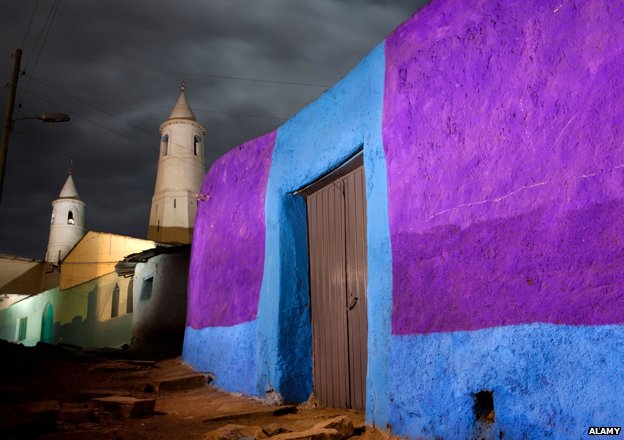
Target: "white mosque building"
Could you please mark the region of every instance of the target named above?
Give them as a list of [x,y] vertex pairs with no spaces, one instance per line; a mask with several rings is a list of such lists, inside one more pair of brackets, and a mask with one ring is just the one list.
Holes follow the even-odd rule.
[[55,343],[68,343],[84,346],[122,346],[138,339],[146,340],[184,332],[189,245],[192,240],[197,204],[196,195],[199,191],[206,170],[204,147],[205,129],[197,120],[187,101],[185,85],[182,81],[178,99],[170,115],[160,126],[160,146],[157,173],[146,239],[86,230],[86,204],[80,199],[70,163],[68,175],[57,199],[53,201],[48,244],[44,262],[0,254],[0,339],[33,345],[40,341]]

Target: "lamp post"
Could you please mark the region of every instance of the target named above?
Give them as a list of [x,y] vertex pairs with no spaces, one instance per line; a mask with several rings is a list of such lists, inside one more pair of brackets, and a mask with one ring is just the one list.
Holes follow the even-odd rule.
[[[10,133],[13,127],[13,111],[15,102],[15,98],[21,62],[22,50],[18,48],[12,56],[15,60],[11,81],[6,85],[9,89],[7,105],[3,123],[2,136],[0,140],[0,202],[1,200],[7,153]],[[30,119],[34,119],[46,122],[62,122],[69,121],[70,117],[63,113],[45,113],[36,116],[19,118],[15,120]]]

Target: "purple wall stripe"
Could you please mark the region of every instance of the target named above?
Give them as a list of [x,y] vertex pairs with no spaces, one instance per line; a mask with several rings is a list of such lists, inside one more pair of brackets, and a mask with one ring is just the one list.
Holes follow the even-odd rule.
[[481,2],[465,0],[454,2],[434,2],[392,33],[386,41],[386,75],[383,123],[383,136],[388,168],[390,233],[393,252],[393,334],[409,334],[454,331],[535,322],[580,325],[624,323],[624,278],[622,274],[624,235],[624,80],[624,6],[622,2],[598,1],[495,1]]
[[276,135],[276,131],[245,143],[229,152],[212,165],[202,185],[201,193],[207,196],[205,201],[199,201],[192,249],[189,282],[189,299],[187,325],[195,329],[219,326],[230,326],[250,321],[256,318],[264,265],[265,243],[265,196],[270,166]]

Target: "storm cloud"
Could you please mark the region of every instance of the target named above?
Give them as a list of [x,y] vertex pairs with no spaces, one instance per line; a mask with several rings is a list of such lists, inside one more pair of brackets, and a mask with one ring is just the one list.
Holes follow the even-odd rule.
[[[157,164],[159,140],[158,127],[168,116],[178,96],[180,79],[186,80],[188,100],[199,122],[205,127],[207,165],[234,146],[272,130],[343,77],[392,30],[428,1],[332,0],[269,0],[149,1],[31,0],[16,2],[4,1],[0,30],[0,73],[3,83],[9,80],[13,64],[8,55],[20,46],[24,51],[14,119],[50,112],[66,112],[73,118],[68,123],[46,124],[31,120],[17,120],[11,135],[3,193],[0,205],[0,252],[42,259],[47,244],[51,206],[66,178],[68,160],[73,157],[75,181],[82,200],[87,204],[87,229],[145,238]],[[7,87],[0,89],[1,109],[6,105]]]

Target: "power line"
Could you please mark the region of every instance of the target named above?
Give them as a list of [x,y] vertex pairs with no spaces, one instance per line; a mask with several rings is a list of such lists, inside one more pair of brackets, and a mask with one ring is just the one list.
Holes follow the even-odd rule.
[[[86,102],[78,98],[79,96],[91,98],[118,101],[117,98],[99,96],[95,95],[79,93],[60,89],[44,82],[26,73],[24,75],[29,77],[34,81],[52,90],[76,100],[99,111],[106,112],[98,108],[92,104]],[[193,110],[194,112],[220,114],[231,116],[236,116],[254,118],[272,119],[284,121],[288,120],[289,117],[268,115],[231,112],[220,111],[220,110],[196,108],[194,106]],[[157,106],[170,108],[168,105],[160,104],[156,104]],[[145,129],[141,127],[136,127],[141,129],[145,131]]]
[[[57,12],[60,5],[61,0],[56,0],[52,7],[41,32],[34,47],[33,46],[33,51],[36,50],[37,44],[47,24],[47,30],[45,31],[45,35],[39,48],[31,73],[32,74],[34,73],[37,67],[39,60],[44,48],[50,33]],[[29,76],[24,90],[27,91],[31,81]],[[29,59],[24,70],[28,70],[30,59]],[[20,108],[23,103],[23,96],[18,106]]]
[[92,120],[86,117],[77,115],[73,112],[65,107],[59,104],[24,89],[22,89],[23,92],[31,95],[49,104],[53,105],[66,112],[71,113],[73,117],[84,120],[93,124],[101,128],[105,129],[134,142],[146,148],[153,149],[153,147],[143,143],[137,140],[116,131],[110,128]]
[[27,40],[27,37],[31,28],[32,23],[37,9],[38,8],[39,0],[36,0],[28,23],[27,28],[24,35],[21,47],[25,49],[25,44]]
[[[109,112],[91,104],[64,91],[61,91],[52,86],[29,75],[27,75],[36,82],[41,84],[55,91],[71,98],[81,103],[114,119],[144,132],[159,139],[160,142],[160,136],[153,132],[135,124],[133,124]],[[160,153],[160,148],[145,144],[140,141],[118,132],[101,124],[82,116],[78,117],[120,136],[139,144],[144,147],[149,148]],[[28,91],[24,91],[36,97],[49,103],[57,106],[65,111],[68,111],[61,106]],[[171,143],[175,145],[189,153],[191,152],[191,147],[172,141]],[[194,163],[187,159],[174,156],[170,156],[175,159],[190,164]]]
[[43,25],[36,39],[32,49],[32,53],[29,56],[24,66],[24,70],[28,70],[29,67],[32,60],[32,54],[36,52],[42,38],[47,32],[48,25],[52,16],[53,16],[58,2],[60,0],[55,0],[47,15]]
[[[55,106],[64,111],[70,113],[72,113],[73,117],[86,121],[103,129],[111,132],[130,141],[150,150],[158,152],[160,155],[160,148],[157,148],[151,145],[146,144],[138,140],[117,131],[91,119],[86,117],[77,115],[73,112],[65,107],[59,104],[47,99],[40,96],[29,91],[23,90],[24,92],[29,94],[41,100],[42,101]],[[191,164],[194,163],[189,160],[175,156],[171,156],[172,159],[174,159]],[[177,145],[181,145],[176,143],[175,143]]]
[[316,87],[328,88],[332,85],[314,83],[283,81],[246,77],[218,74],[207,74],[192,72],[187,72],[173,71],[161,69],[157,69],[152,67],[126,64],[116,64],[117,67],[129,67],[131,68],[149,70],[172,75],[183,76],[194,76],[218,79],[222,79],[254,82],[301,86]]
[[[114,119],[145,132],[150,135],[160,139],[160,136],[151,131],[122,119],[113,114],[108,112],[93,105],[76,97],[74,97],[66,93],[60,92],[81,103]],[[110,131],[147,147],[147,145],[126,136],[95,122],[83,117],[82,118]],[[191,148],[173,141],[172,145],[176,145],[189,153],[191,152]],[[36,81],[43,85],[55,90],[53,87],[43,82],[32,78]],[[158,151],[160,154],[160,148],[149,146],[148,148]],[[179,160],[184,160],[184,158],[175,158]],[[188,163],[193,163],[189,161],[184,161]]]

